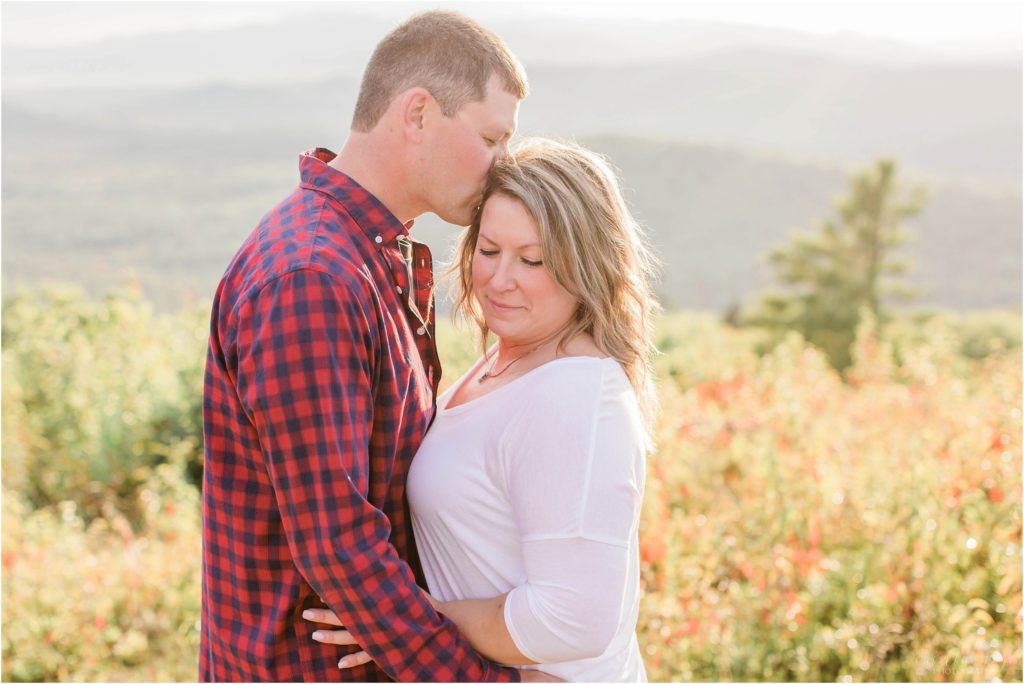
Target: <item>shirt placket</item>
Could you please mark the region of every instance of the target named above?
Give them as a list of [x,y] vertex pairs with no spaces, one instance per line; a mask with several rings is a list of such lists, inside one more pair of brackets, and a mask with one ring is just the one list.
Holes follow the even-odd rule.
[[397,280],[402,279],[398,286],[400,294],[406,306],[408,319],[415,332],[415,342],[434,395],[436,396],[441,370],[436,348],[436,333],[432,293],[433,282],[432,255],[427,245],[412,240],[407,236],[403,235],[396,239],[401,257],[402,268],[397,273],[393,272]]

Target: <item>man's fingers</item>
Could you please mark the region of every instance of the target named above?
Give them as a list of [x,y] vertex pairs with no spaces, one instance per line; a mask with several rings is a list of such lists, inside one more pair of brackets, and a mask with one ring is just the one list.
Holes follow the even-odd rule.
[[339,661],[338,667],[342,669],[349,668],[365,664],[371,661],[371,657],[364,651],[359,651],[359,652],[346,656]]
[[308,609],[303,611],[302,617],[309,621],[328,624],[341,627],[343,626],[338,617],[331,610],[321,609]]
[[326,643],[340,645],[352,645],[356,644],[354,637],[346,630],[318,630],[311,635],[313,639],[322,643]]

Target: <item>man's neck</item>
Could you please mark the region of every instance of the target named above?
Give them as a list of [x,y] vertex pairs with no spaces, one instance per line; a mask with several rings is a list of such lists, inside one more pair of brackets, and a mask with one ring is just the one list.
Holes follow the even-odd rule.
[[402,172],[395,163],[396,155],[388,151],[388,145],[370,139],[369,135],[352,132],[339,153],[328,165],[344,173],[373,195],[404,224],[416,218],[423,212],[418,210],[413,199],[404,190],[408,185]]

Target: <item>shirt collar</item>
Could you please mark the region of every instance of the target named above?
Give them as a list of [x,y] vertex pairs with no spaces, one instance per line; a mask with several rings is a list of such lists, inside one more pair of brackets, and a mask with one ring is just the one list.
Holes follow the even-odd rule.
[[409,229],[413,224],[413,220],[403,225],[383,203],[346,174],[328,165],[337,155],[327,148],[318,147],[304,152],[300,158],[300,174],[302,187],[325,193],[337,200],[371,241],[379,245],[391,242],[400,235],[408,236]]

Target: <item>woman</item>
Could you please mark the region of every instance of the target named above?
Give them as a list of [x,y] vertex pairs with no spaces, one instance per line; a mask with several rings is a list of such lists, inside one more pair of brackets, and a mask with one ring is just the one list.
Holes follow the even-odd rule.
[[[600,157],[577,146],[549,141],[530,141],[492,171],[478,215],[461,240],[451,272],[457,272],[456,311],[477,322],[483,357],[438,400],[436,416],[409,472],[408,491],[417,543],[434,606],[455,622],[479,653],[497,662],[540,670],[570,681],[647,681],[635,633],[640,594],[637,531],[643,491],[648,430],[655,403],[648,360],[653,302],[648,283],[651,262],[638,226],[629,214],[613,174]],[[347,644],[345,631],[334,631],[320,640]],[[493,332],[498,342],[486,350],[486,341]],[[367,655],[357,654],[349,663],[363,662]]]

